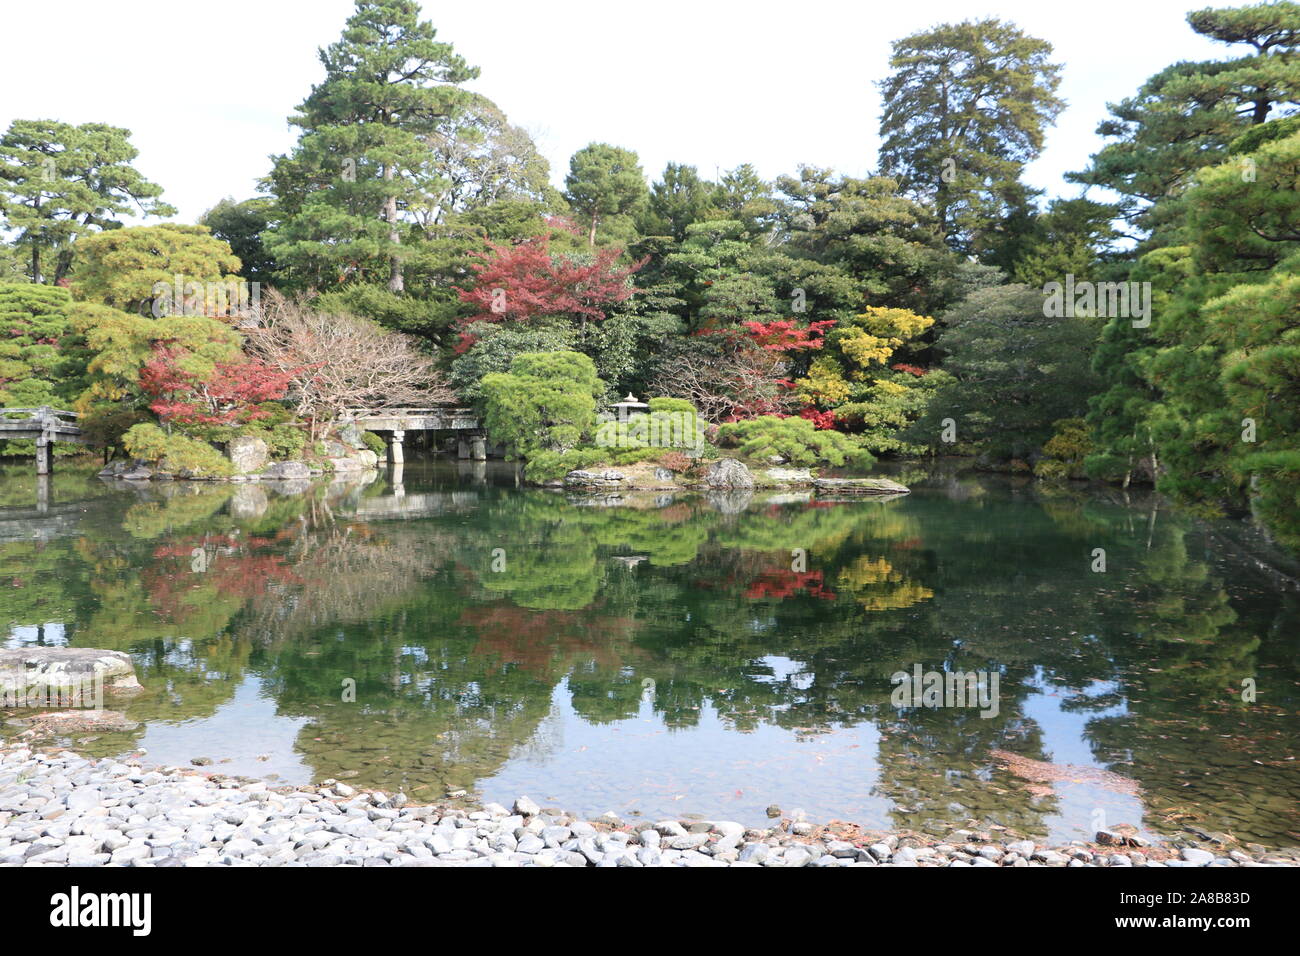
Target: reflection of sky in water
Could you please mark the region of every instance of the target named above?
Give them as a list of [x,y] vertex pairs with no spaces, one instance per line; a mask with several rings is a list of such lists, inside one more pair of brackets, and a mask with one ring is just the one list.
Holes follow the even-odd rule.
[[[672,730],[654,712],[644,695],[637,718],[593,725],[573,710],[567,680],[554,689],[551,712],[531,741],[516,749],[501,771],[479,782],[484,799],[507,804],[524,793],[541,803],[592,816],[611,810],[622,816],[655,820],[679,816],[736,820],[749,825],[766,825],[765,808],[778,799],[783,810],[805,809],[812,820],[847,819],[874,828],[887,828],[890,800],[870,795],[879,777],[877,758],[880,737],[873,725],[865,724],[803,739],[795,732],[765,723],[744,734],[729,727],[707,703],[700,711],[698,725]],[[777,675],[798,674],[803,665],[783,658],[766,658],[765,663],[784,667]]]
[[[1049,759],[1052,763],[1106,768],[1094,758],[1087,734],[1087,726],[1091,721],[1123,716],[1128,710],[1126,700],[1106,709],[1073,711],[1063,710],[1062,704],[1073,692],[1058,687],[1047,679],[1042,669],[1038,668],[1027,684],[1039,692],[1024,697],[1022,714],[1041,729],[1043,759]],[[1143,805],[1139,798],[1114,792],[1091,783],[1056,782],[1053,786],[1058,799],[1059,812],[1044,816],[1044,822],[1053,841],[1065,842],[1073,839],[1091,839],[1097,829],[1124,823],[1142,827]],[[1099,697],[1118,692],[1121,686],[1116,682],[1098,681],[1077,691],[1084,697]]]
[[15,649],[32,645],[55,646],[64,646],[68,643],[63,622],[53,621],[40,626],[13,626],[4,641],[4,649]]
[[814,684],[814,675],[806,672],[806,665],[802,662],[779,656],[767,656],[760,659],[762,663],[772,671],[771,675],[754,675],[754,679],[763,682],[776,684],[787,683],[793,688],[799,690],[807,690]]
[[[300,730],[310,720],[277,715],[277,703],[262,692],[260,679],[250,676],[240,682],[230,700],[222,704],[209,716],[174,723],[157,721],[150,723],[138,744],[148,752],[149,762],[172,766],[189,766],[191,758],[205,756],[215,761],[205,769],[212,772],[261,777],[278,773],[280,783],[297,785],[312,782],[312,770],[299,756],[295,744]],[[259,755],[270,755],[270,761],[258,761]]]

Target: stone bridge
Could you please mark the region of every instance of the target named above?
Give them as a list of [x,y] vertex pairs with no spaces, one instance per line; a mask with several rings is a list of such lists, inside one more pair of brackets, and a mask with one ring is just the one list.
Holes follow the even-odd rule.
[[402,464],[404,460],[404,443],[407,432],[455,432],[458,438],[458,458],[484,460],[487,456],[486,438],[481,425],[472,408],[446,405],[421,408],[350,409],[343,416],[362,429],[380,434],[387,443],[388,459],[391,464]]
[[36,442],[36,470],[38,475],[47,475],[51,473],[53,461],[53,446],[56,441],[85,445],[92,443],[82,435],[81,429],[76,423],[77,413],[54,409],[48,406],[36,408],[0,408],[0,440],[32,439]]

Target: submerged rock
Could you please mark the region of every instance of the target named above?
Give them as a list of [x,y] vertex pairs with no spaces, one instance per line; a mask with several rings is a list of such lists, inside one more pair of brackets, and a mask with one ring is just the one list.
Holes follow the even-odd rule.
[[[950,840],[939,844],[913,833],[880,833],[838,820],[816,826],[795,809],[790,821],[756,829],[730,820],[640,821],[631,826],[612,813],[590,822],[522,796],[512,805],[463,803],[408,806],[405,796],[357,788],[328,778],[315,787],[269,787],[267,782],[214,774],[191,767],[145,767],[136,758],[89,760],[67,750],[44,752],[29,746],[0,745],[0,775],[9,781],[3,794],[10,812],[0,822],[0,865],[46,864],[155,866],[258,865],[617,867],[641,866],[846,867],[1074,867],[1296,865],[1300,851],[1233,850],[1225,857],[1197,848],[1155,848],[1148,854],[1119,854],[1077,843],[1062,848],[1038,847],[1032,842],[955,830]],[[464,797],[464,790],[452,790],[448,797]]]
[[139,726],[138,722],[129,719],[121,712],[109,710],[77,709],[43,713],[27,718],[12,720],[13,724],[27,728],[27,735],[40,736],[87,732],[121,732],[133,730]]

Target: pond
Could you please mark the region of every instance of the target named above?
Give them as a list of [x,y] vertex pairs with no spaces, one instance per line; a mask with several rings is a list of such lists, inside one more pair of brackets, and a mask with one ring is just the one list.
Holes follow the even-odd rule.
[[[909,468],[896,474],[914,493],[889,501],[825,501],[805,494],[580,496],[523,487],[508,464],[423,461],[365,483],[301,488],[203,483],[105,484],[88,469],[62,468],[40,510],[29,462],[0,471],[0,618],[8,647],[39,643],[127,650],[146,690],[122,707],[138,729],[71,740],[81,750],[108,756],[146,749],[150,763],[213,762],[205,769],[298,785],[333,777],[431,802],[454,790],[507,804],[520,794],[591,817],[610,810],[626,818],[728,819],[765,826],[770,805],[874,828],[944,833],[963,825],[1006,827],[1055,842],[1090,837],[1098,827],[1129,823],[1151,837],[1191,830],[1272,846],[1300,844],[1297,651],[1300,593],[1267,544],[1237,522],[1192,520],[1151,494]],[[898,673],[977,673],[997,683],[993,704],[899,699]]]

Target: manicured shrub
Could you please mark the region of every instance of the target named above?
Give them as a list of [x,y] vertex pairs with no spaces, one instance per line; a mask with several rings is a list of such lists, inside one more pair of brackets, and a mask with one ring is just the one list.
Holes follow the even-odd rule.
[[833,431],[820,430],[809,420],[796,417],[761,416],[750,420],[726,424],[719,429],[718,438],[720,446],[735,448],[745,457],[765,460],[779,455],[793,464],[808,466],[821,464],[866,466],[873,462],[874,458],[849,436]]
[[513,358],[509,373],[490,373],[483,379],[484,425],[494,440],[508,444],[519,454],[530,459],[539,451],[565,452],[578,447],[591,432],[595,422],[596,397],[605,391],[590,358],[576,351],[523,353]]
[[179,434],[168,434],[155,424],[145,422],[133,426],[122,436],[123,445],[127,452],[134,457],[159,463],[162,469],[172,473],[186,472],[196,477],[227,477],[234,472],[230,461],[212,446],[205,442]]
[[1051,480],[1085,477],[1084,459],[1094,451],[1090,428],[1083,418],[1060,419],[1054,423],[1055,433],[1043,446],[1044,457],[1037,462],[1033,470],[1036,477]]

